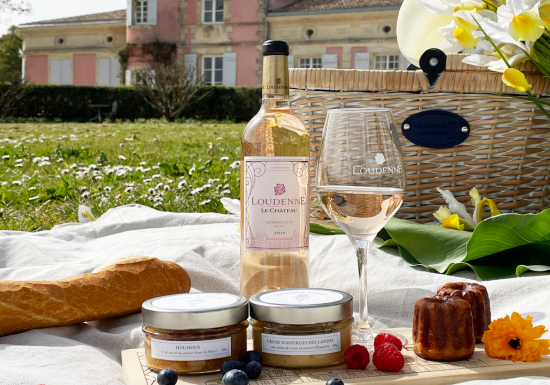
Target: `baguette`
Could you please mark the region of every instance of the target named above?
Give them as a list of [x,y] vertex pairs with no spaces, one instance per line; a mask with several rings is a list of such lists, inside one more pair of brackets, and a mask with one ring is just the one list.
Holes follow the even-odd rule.
[[148,299],[164,295],[188,292],[191,286],[190,278],[186,271],[176,263],[148,257],[131,257],[118,259],[102,266],[90,273],[53,281],[0,281],[0,336],[16,333],[31,329],[72,324],[126,315],[140,311],[143,302]]

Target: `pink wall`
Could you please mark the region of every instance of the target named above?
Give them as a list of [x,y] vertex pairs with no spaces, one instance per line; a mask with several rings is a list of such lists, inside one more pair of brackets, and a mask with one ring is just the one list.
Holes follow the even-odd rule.
[[157,25],[148,26],[139,26],[127,27],[127,43],[149,43],[157,41],[172,43],[180,43],[179,6],[179,0],[159,0],[158,4]]
[[351,50],[351,69],[355,69],[355,54],[358,53],[364,53],[368,52],[368,51],[367,47],[352,47]]
[[229,6],[229,12],[231,16],[224,20],[228,23],[251,22],[258,22],[262,19],[258,16],[259,8],[259,2],[256,0],[232,0]]
[[326,51],[327,54],[338,54],[338,68],[341,69],[342,69],[342,64],[343,48],[341,47],[330,47],[332,48],[327,48]]
[[96,54],[74,54],[73,59],[73,85],[96,85]]
[[236,42],[258,42],[258,36],[257,34],[259,29],[259,25],[242,25],[240,26],[233,26],[231,31],[228,35],[231,41]]
[[48,59],[48,55],[28,55],[26,58],[26,76],[29,81],[36,84],[49,84],[48,73],[48,68],[49,64]]
[[257,59],[259,55],[256,46],[232,46],[232,51],[237,53],[237,78],[236,82],[237,86],[258,86],[258,81],[256,73],[258,69]]
[[187,0],[187,5],[183,12],[184,12],[184,24],[187,25],[196,25],[197,23],[197,6],[198,0]]
[[296,0],[270,0],[269,5],[270,9],[276,9],[294,2],[296,2]]

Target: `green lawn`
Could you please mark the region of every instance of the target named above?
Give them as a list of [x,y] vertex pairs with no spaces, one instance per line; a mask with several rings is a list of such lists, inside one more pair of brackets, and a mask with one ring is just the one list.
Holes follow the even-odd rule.
[[181,212],[225,212],[220,202],[221,197],[239,198],[239,179],[240,139],[245,124],[230,124],[199,122],[180,124],[170,124],[150,121],[145,123],[89,124],[63,123],[29,124],[0,124],[0,229],[35,231],[49,229],[58,224],[76,221],[79,203],[91,207],[96,218],[110,208],[126,204],[137,203],[161,210]]

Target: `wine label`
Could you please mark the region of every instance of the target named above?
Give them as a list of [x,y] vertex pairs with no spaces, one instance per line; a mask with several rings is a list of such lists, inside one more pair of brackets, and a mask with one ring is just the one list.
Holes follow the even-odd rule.
[[244,211],[245,250],[295,250],[309,247],[309,157],[244,157],[245,178]]
[[170,341],[151,338],[151,356],[156,359],[176,361],[192,361],[209,360],[223,358],[231,356],[231,337],[221,339],[194,341]]
[[290,336],[282,335],[277,335],[262,333],[262,352],[271,354],[284,355],[310,355],[334,353],[341,351],[341,347],[340,332],[335,333],[311,335],[294,335]]

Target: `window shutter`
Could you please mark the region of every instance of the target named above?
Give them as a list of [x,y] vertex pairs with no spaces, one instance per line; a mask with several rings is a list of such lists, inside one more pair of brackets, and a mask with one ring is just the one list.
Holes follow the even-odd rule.
[[132,84],[132,71],[130,70],[126,70],[125,73],[125,85],[127,86],[131,86]]
[[400,55],[400,66],[401,70],[407,70],[408,66],[411,64],[408,60],[404,55]]
[[131,26],[133,21],[134,9],[134,1],[136,0],[127,0],[127,7],[126,22],[127,26]]
[[371,63],[371,54],[369,53],[355,53],[355,68],[358,69],[370,69]]
[[237,67],[237,53],[232,52],[228,53],[223,53],[223,85],[225,86],[232,87],[236,87]]
[[197,76],[197,54],[186,54],[184,57],[184,63],[185,71],[191,71],[193,74],[194,79],[196,82]]
[[120,84],[120,70],[121,72],[120,64],[118,59],[110,59],[110,85],[113,86],[119,86]]
[[72,85],[73,83],[73,65],[72,60],[61,60],[61,84],[66,85]]
[[157,25],[157,16],[158,12],[157,11],[158,7],[157,6],[157,1],[159,0],[148,0],[148,12],[147,16],[148,24],[151,25]]
[[288,58],[289,68],[295,68],[295,59],[294,55],[289,55]]
[[26,57],[23,57],[22,60],[22,81],[25,82],[26,82]]
[[61,61],[59,60],[53,60],[51,61],[50,62],[50,82],[48,83],[55,85],[60,85],[61,83]]
[[101,86],[109,86],[110,84],[110,59],[99,59],[98,62],[98,85]]
[[322,58],[322,67],[325,68],[332,68],[337,69],[338,67],[338,54],[324,54]]

